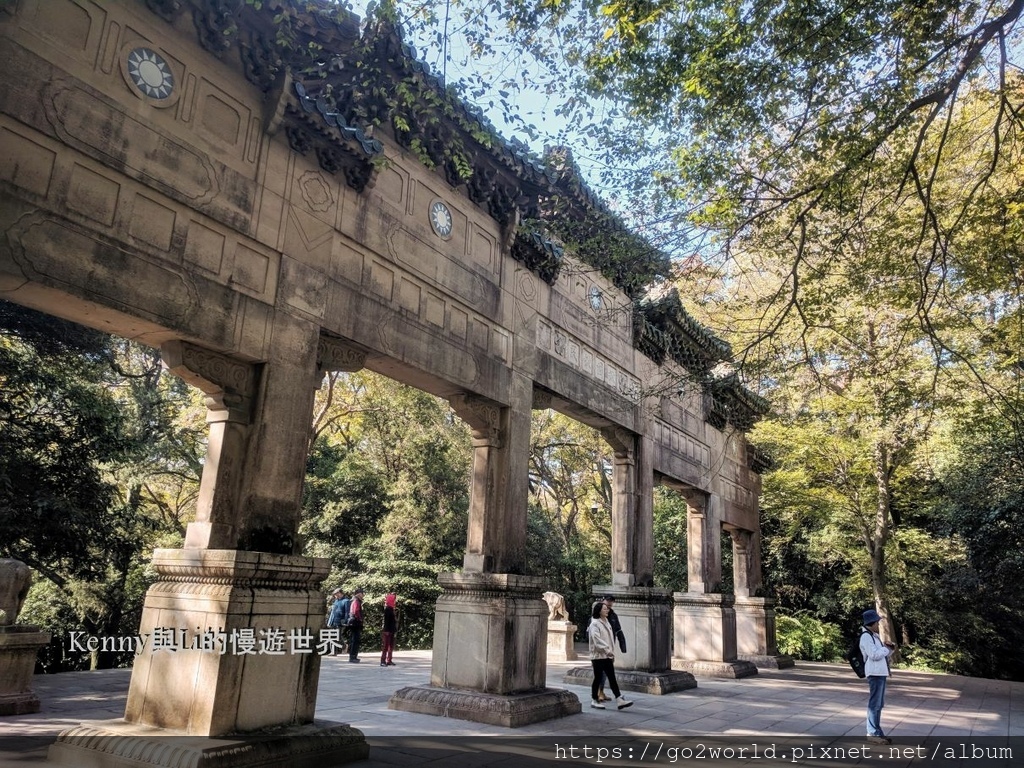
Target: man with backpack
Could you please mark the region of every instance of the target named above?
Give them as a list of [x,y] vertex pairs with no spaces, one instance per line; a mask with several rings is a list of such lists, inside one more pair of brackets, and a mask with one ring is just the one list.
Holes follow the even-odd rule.
[[881,711],[884,705],[884,697],[887,680],[890,674],[889,659],[895,647],[892,643],[886,643],[881,640],[878,632],[880,616],[876,610],[870,609],[863,613],[863,630],[860,636],[859,645],[864,664],[864,672],[869,684],[869,694],[867,706],[867,740],[872,743],[881,744],[892,744],[891,739],[885,736],[881,728],[880,721]]

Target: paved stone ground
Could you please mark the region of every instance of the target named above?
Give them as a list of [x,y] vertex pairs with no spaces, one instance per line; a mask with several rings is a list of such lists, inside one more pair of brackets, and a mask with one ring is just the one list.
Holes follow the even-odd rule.
[[[359,766],[424,765],[465,766],[530,764],[516,756],[517,743],[528,749],[585,744],[592,740],[637,750],[671,739],[721,737],[721,743],[749,746],[774,740],[822,745],[862,740],[867,686],[844,666],[802,662],[787,671],[762,670],[758,676],[741,680],[699,679],[698,688],[663,696],[629,694],[635,705],[624,711],[590,709],[588,688],[563,684],[562,677],[570,667],[589,664],[582,656],[580,662],[552,662],[548,668],[548,686],[570,689],[585,705],[581,714],[511,730],[467,721],[388,710],[390,693],[404,686],[425,684],[429,681],[430,651],[396,652],[394,667],[381,668],[372,654],[363,655],[363,664],[349,664],[345,656],[323,658],[316,718],[359,727],[371,744],[371,759]],[[937,743],[944,737],[1000,737],[1000,743],[1024,744],[1024,683],[1019,683],[897,670],[888,690],[882,725],[898,744]],[[129,669],[35,677],[34,689],[43,702],[41,713],[0,718],[0,767],[45,766],[46,749],[60,731],[84,722],[122,717],[130,673]],[[727,765],[756,764],[767,768],[767,760],[731,761]],[[883,768],[920,763],[886,760]],[[1024,747],[1018,761],[1006,765],[1024,765]]]

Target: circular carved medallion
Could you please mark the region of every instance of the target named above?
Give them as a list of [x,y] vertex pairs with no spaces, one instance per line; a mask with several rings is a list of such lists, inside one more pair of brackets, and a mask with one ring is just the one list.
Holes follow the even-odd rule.
[[453,229],[453,217],[449,209],[445,203],[439,200],[435,200],[431,205],[429,211],[429,220],[432,228],[441,238],[447,238],[451,236]]
[[168,98],[174,90],[174,77],[168,64],[164,58],[150,48],[140,47],[134,49],[129,53],[127,61],[127,72],[133,84],[146,96],[160,100]]

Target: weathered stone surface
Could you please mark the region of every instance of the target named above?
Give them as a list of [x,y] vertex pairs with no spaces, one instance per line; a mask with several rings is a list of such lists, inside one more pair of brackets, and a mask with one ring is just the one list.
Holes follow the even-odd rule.
[[697,677],[718,677],[738,679],[758,674],[757,668],[752,662],[739,660],[727,661],[692,661],[676,658],[672,658],[672,669],[687,672]]
[[[671,671],[651,672],[639,670],[620,670],[616,667],[616,680],[621,690],[658,695],[663,695],[689,689],[696,688],[698,684],[693,674],[687,671]],[[574,667],[563,677],[563,682],[574,685],[590,686],[593,682],[593,667]]]
[[578,658],[574,645],[574,636],[577,626],[567,621],[553,621],[549,620],[547,626],[547,657],[549,661],[555,660],[560,661],[571,661]]
[[429,686],[401,688],[389,700],[389,709],[435,715],[491,724],[512,728],[580,713],[582,706],[577,696],[569,691],[548,689],[512,695],[497,695]]
[[540,577],[487,573],[448,573],[439,576],[443,591],[436,604],[431,683],[432,687],[475,691],[488,694],[509,695],[542,690],[546,685],[546,605],[540,598],[543,581]]
[[42,631],[37,627],[25,625],[0,626],[0,716],[26,714],[39,711],[40,701],[38,697],[30,688],[38,652],[49,644],[51,637],[49,632]]
[[348,725],[324,722],[281,728],[269,732],[211,738],[188,737],[163,730],[129,724],[122,721],[109,721],[77,727],[62,732],[48,753],[49,763],[77,768],[272,768],[321,768],[367,759],[369,748],[361,731]]
[[[151,646],[135,659],[124,719],[131,723],[174,730],[188,735],[211,736],[253,731],[286,723],[312,723],[321,658],[314,647],[307,652],[274,654],[239,653],[237,648],[206,647],[199,645],[161,653]],[[188,629],[190,646],[197,632],[223,633],[225,646],[232,632],[252,631],[254,644],[261,639],[260,631],[309,632],[315,639],[323,622],[323,596],[317,587],[329,570],[329,560],[230,550],[187,549],[155,551],[154,565],[161,579],[148,590],[139,632],[152,638]],[[263,696],[266,690],[288,690],[288,696]]]

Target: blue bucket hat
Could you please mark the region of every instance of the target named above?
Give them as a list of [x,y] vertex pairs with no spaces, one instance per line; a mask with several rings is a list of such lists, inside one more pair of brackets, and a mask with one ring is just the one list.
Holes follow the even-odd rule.
[[867,609],[863,614],[862,620],[864,625],[869,625],[876,622],[880,621],[881,617],[875,609]]

